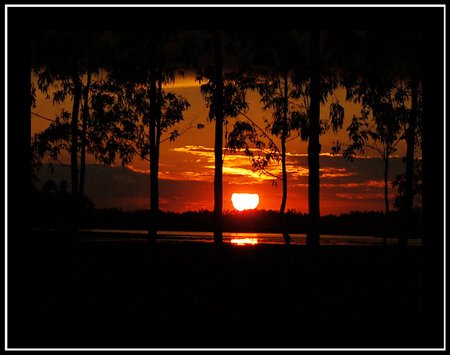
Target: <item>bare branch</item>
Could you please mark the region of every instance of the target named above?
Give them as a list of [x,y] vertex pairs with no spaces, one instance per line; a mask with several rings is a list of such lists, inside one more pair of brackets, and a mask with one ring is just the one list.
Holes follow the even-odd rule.
[[367,144],[364,144],[364,146],[375,151],[381,155],[383,158],[385,155],[384,151],[379,148],[378,147]]
[[[194,123],[199,119],[201,115],[197,115],[186,127],[186,128],[181,131],[178,136],[180,136],[191,129],[194,128]],[[160,143],[166,142],[166,141],[170,140],[170,136],[160,141]]]
[[259,173],[263,174],[273,177],[280,180],[281,181],[283,181],[283,178],[276,175],[264,169],[263,169],[259,171],[261,172]]
[[31,115],[32,114],[38,117],[51,122],[56,122],[56,120],[48,118],[44,116],[43,116],[31,111]]
[[291,138],[286,140],[286,143],[288,143],[300,137],[300,134],[297,135],[293,137],[291,137]]
[[259,129],[262,133],[273,145],[278,153],[279,154],[281,154],[281,152],[276,144],[266,132],[254,122],[255,121],[248,116],[248,115],[241,111],[239,111],[239,114],[243,116],[250,121],[253,125]]

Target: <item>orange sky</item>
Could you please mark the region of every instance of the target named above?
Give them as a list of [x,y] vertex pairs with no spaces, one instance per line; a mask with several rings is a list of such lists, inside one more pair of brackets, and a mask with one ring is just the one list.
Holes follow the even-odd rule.
[[[161,188],[161,209],[178,212],[187,210],[212,209],[213,205],[214,143],[214,124],[207,121],[208,110],[192,75],[184,78],[178,78],[176,84],[164,88],[187,98],[191,105],[190,109],[186,112],[184,121],[174,128],[185,132],[174,142],[164,141],[161,146],[160,170]],[[322,150],[321,163],[321,210],[323,214],[347,212],[351,210],[383,210],[383,176],[382,163],[380,158],[367,156],[356,159],[354,163],[347,162],[341,157],[330,157],[332,142],[337,139],[347,142],[346,133],[343,129],[338,135],[330,132],[321,137]],[[236,192],[258,193],[260,197],[259,209],[278,209],[281,202],[281,184],[273,186],[273,178],[252,171],[248,157],[241,154],[231,154],[225,151],[224,168],[224,210],[232,210],[231,193]],[[307,143],[295,137],[287,144],[288,196],[287,208],[307,213]],[[142,186],[126,189],[126,183],[119,181],[117,186],[111,188],[107,196],[99,194],[95,174],[89,181],[89,166],[88,166],[86,189],[88,196],[90,191],[97,207],[110,207],[114,206],[130,209],[148,208],[148,189],[144,179],[140,179]],[[270,113],[262,110],[257,93],[249,93],[248,99],[250,104],[248,115],[263,126],[264,117],[270,118]],[[61,107],[53,106],[51,100],[47,100],[40,94],[33,112],[48,117],[53,117],[60,112]],[[344,89],[338,89],[335,94],[345,109],[345,128],[353,115],[359,111],[358,105],[346,102]],[[128,176],[148,175],[148,162],[135,158],[129,168],[133,173]],[[399,159],[405,154],[405,147],[402,143],[392,161],[391,177],[402,172],[403,166]],[[32,134],[41,131],[48,125],[47,121],[32,115]],[[328,104],[321,106],[321,118],[329,118]],[[119,176],[117,172],[119,168],[105,168],[110,174],[113,180]],[[281,171],[281,167],[274,163],[270,171],[276,174]],[[200,130],[195,128],[198,122],[206,126]],[[90,156],[87,163],[98,164]],[[60,159],[68,162],[67,154]],[[136,197],[136,190],[143,191]],[[62,178],[55,175],[54,180]],[[66,108],[70,108],[69,101]]]

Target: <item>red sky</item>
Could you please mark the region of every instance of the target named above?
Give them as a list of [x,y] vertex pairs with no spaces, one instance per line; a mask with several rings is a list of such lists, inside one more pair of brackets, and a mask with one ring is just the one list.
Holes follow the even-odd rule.
[[[207,120],[208,110],[193,77],[177,78],[177,84],[164,88],[187,98],[191,105],[190,109],[186,112],[184,121],[174,128],[185,132],[174,142],[162,142],[160,159],[161,199],[160,206],[162,210],[179,212],[189,210],[212,209],[213,205],[214,143],[214,123]],[[358,159],[351,163],[338,156],[330,156],[332,142],[336,140],[347,142],[345,129],[337,135],[330,132],[321,137],[322,150],[321,163],[321,214],[336,214],[353,210],[383,210],[383,171],[381,159],[372,154]],[[148,208],[148,162],[135,158],[128,168],[131,171],[120,171],[124,168],[96,167],[89,165],[87,169],[86,191],[93,199],[97,207],[121,207],[125,209],[135,209]],[[278,209],[281,202],[281,183],[273,187],[273,178],[252,171],[249,159],[243,153],[231,154],[225,151],[224,168],[224,210],[232,209],[231,194],[237,192],[258,193],[260,197],[259,209]],[[293,209],[307,213],[307,142],[301,142],[299,138],[294,137],[287,145],[288,195],[287,209]],[[262,111],[257,93],[249,93],[250,108],[247,114],[263,126],[263,118],[270,118],[270,112]],[[53,106],[51,100],[46,100],[43,95],[38,95],[37,106],[32,112],[51,118],[60,112],[61,107]],[[345,109],[345,118],[344,127],[346,127],[354,113],[358,113],[359,109],[357,105],[345,102],[345,92],[341,89],[335,93],[334,99],[338,99]],[[391,162],[390,178],[404,171],[400,158],[404,156],[405,148],[402,143]],[[32,134],[41,131],[48,125],[47,121],[32,115]],[[58,168],[54,180],[59,181],[62,177],[69,179],[68,171]],[[326,119],[329,115],[328,104],[321,106],[321,118]],[[271,167],[271,172],[277,174],[282,170],[275,162]],[[195,128],[198,122],[206,126],[200,130]],[[87,163],[98,164],[90,156]],[[68,162],[68,155],[60,157],[62,161]],[[100,188],[105,185],[109,186],[105,192]],[[42,177],[48,178],[48,173],[42,172]],[[94,169],[97,172],[101,170],[102,174],[93,174]],[[67,108],[71,107],[68,101]]]

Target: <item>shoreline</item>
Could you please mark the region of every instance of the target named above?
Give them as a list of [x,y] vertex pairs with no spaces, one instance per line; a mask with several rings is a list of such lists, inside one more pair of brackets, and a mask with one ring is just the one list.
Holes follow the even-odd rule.
[[[49,240],[60,241],[76,239],[86,242],[110,242],[133,243],[144,243],[148,242],[146,230],[121,230],[81,229],[77,231],[65,230],[67,231],[58,230],[32,229],[33,240],[36,236],[42,240]],[[231,245],[235,247],[240,247],[275,246],[280,245],[288,247],[306,247],[306,234],[291,234],[292,241],[290,245],[285,244],[281,234],[273,233],[252,233],[224,232],[224,245]],[[157,244],[213,244],[213,232],[180,231],[158,231]],[[321,235],[321,247],[339,246],[346,247],[354,246],[373,247],[383,246],[383,237],[365,236],[337,235]],[[408,247],[422,247],[422,238],[408,238]],[[399,238],[396,236],[386,237],[386,247],[394,247],[398,245]]]

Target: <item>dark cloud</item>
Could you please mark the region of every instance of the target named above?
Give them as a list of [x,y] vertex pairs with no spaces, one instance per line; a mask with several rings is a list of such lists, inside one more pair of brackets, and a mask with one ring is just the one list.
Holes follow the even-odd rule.
[[[370,158],[366,157],[362,158],[355,158],[352,162],[341,157],[320,156],[320,165],[322,177],[321,184],[336,184],[359,183],[376,180],[382,181],[384,178],[384,164],[382,159],[377,157]],[[390,182],[398,175],[404,172],[404,165],[401,158],[397,157],[392,157],[389,161],[389,168],[388,175]],[[308,164],[306,156],[290,156],[288,163],[294,166],[298,166],[302,169],[307,169]],[[301,176],[291,173],[292,179],[297,183],[307,183],[307,176]]]
[[[322,156],[320,161],[323,176],[321,180],[321,209],[323,214],[346,212],[352,210],[383,210],[383,164],[380,158],[360,158],[350,162],[338,157]],[[147,173],[120,167],[108,167],[89,163],[86,169],[86,193],[98,208],[117,207],[128,210],[149,209],[149,177]],[[213,209],[213,190],[212,175],[208,181],[191,180],[192,176],[182,174],[167,175],[160,179],[160,206],[162,210],[179,212],[188,210]],[[261,201],[258,209],[278,209],[281,201],[281,182],[274,186],[271,181],[253,181],[234,175],[225,175],[223,191],[224,195],[224,210],[233,208],[230,199],[233,192],[258,193]],[[307,213],[307,176],[303,174],[307,168],[307,156],[290,156],[290,166],[287,208]],[[70,169],[57,165],[53,173],[45,164],[38,174],[39,181],[38,187],[51,178],[57,183],[64,179],[70,182]],[[389,175],[390,181],[404,170],[403,164],[400,158],[391,158]],[[295,166],[299,167],[300,174],[296,174]]]

